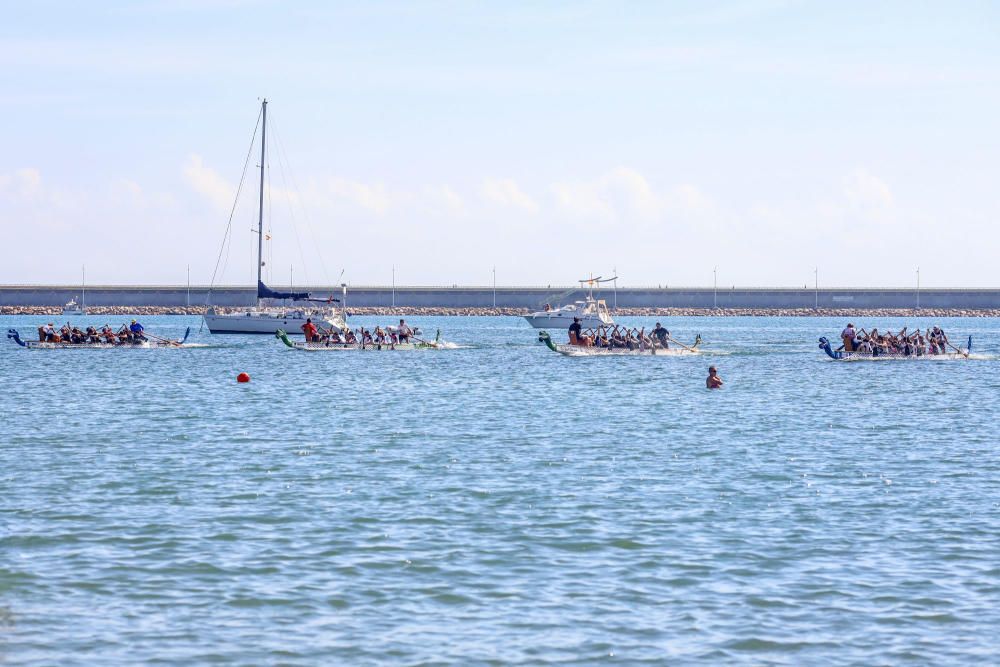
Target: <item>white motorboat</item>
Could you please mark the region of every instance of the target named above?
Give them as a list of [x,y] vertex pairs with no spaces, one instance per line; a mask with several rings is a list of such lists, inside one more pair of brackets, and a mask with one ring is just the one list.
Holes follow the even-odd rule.
[[[280,329],[296,332],[309,320],[323,329],[336,328],[342,331],[348,327],[343,313],[332,304],[341,302],[331,296],[326,298],[313,298],[309,293],[283,292],[270,289],[262,280],[264,227],[263,221],[266,153],[267,99],[261,104],[261,148],[258,226],[255,232],[258,236],[257,253],[257,299],[255,305],[245,309],[224,312],[211,306],[203,317],[210,332],[214,334],[234,334],[238,333],[273,334]],[[311,303],[311,306],[276,307],[264,305],[264,300],[276,300]],[[342,294],[346,297],[346,285],[342,285]]]
[[589,286],[589,291],[584,300],[578,300],[570,304],[555,308],[551,308],[549,304],[545,304],[545,309],[524,316],[528,323],[534,328],[545,329],[568,328],[577,317],[583,329],[595,329],[601,326],[613,326],[614,322],[604,300],[595,300],[593,294],[594,285],[606,282],[613,282],[617,280],[617,276],[603,280],[600,276],[578,281],[581,289],[585,283]]
[[595,329],[601,326],[613,326],[614,322],[609,313],[604,300],[596,300],[589,296],[585,300],[576,301],[572,304],[553,309],[538,311],[524,317],[533,328],[546,329],[568,328],[575,318],[579,318],[581,326],[585,329]]
[[78,304],[73,298],[65,304],[62,310],[62,315],[67,316],[84,316],[87,314],[85,306],[85,267],[82,268],[82,291],[81,304]]
[[62,315],[67,316],[84,316],[87,314],[85,309],[81,306],[73,299],[72,299],[64,305],[62,311]]

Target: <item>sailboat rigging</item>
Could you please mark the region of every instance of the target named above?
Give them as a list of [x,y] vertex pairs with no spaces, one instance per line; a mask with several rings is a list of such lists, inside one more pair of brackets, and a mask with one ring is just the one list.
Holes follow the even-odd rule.
[[[203,319],[211,333],[265,333],[272,334],[279,329],[295,331],[310,318],[317,326],[342,330],[347,326],[343,314],[332,304],[341,302],[331,296],[324,298],[315,298],[308,292],[281,291],[270,288],[263,281],[264,202],[267,131],[267,100],[263,99],[261,106],[261,145],[257,227],[253,230],[257,235],[257,291],[255,307],[235,313],[223,313],[210,306]],[[327,304],[322,309],[315,306],[286,308],[265,307],[262,302],[266,299]],[[346,286],[342,289],[346,295]]]

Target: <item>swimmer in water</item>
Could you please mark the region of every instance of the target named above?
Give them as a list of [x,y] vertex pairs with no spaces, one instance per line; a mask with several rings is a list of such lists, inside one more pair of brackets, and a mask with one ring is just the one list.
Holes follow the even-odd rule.
[[723,381],[717,374],[717,370],[713,365],[709,369],[709,374],[706,380],[706,387],[709,389],[718,389],[723,387]]

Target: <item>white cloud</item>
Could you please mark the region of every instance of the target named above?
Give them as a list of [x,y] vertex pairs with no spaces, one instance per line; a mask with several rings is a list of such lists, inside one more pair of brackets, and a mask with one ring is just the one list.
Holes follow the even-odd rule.
[[201,156],[192,153],[183,169],[183,175],[188,184],[198,193],[208,198],[213,205],[221,212],[227,212],[232,208],[236,188],[228,182],[214,170],[204,165]]
[[553,195],[556,209],[568,214],[610,220],[615,220],[633,223],[662,221],[669,217],[687,217],[694,214],[705,215],[713,212],[714,207],[710,199],[694,185],[683,184],[662,192],[657,191],[643,174],[631,167],[617,166],[594,180],[583,182],[556,182],[550,189]]
[[877,218],[884,218],[894,207],[894,197],[888,185],[881,179],[874,175],[864,168],[858,168],[846,176],[844,184],[844,197],[855,212]]
[[334,199],[334,204],[344,202],[380,216],[388,212],[392,204],[392,199],[386,187],[382,183],[371,184],[371,185],[341,178],[331,178],[326,181],[326,191],[320,194]]
[[519,209],[531,213],[536,213],[539,209],[538,204],[518,186],[514,179],[488,179],[484,181],[480,189],[481,196],[487,203]]

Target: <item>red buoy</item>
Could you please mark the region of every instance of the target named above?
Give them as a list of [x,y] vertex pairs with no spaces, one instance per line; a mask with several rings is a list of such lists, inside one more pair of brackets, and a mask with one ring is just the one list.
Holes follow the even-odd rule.
[[237,377],[237,382],[242,383],[246,383],[250,381],[250,377],[248,373],[244,372],[240,372]]

